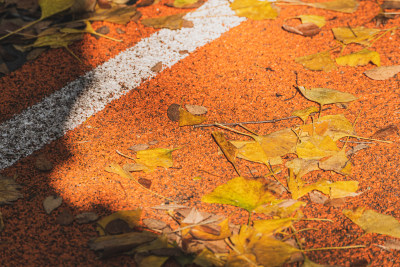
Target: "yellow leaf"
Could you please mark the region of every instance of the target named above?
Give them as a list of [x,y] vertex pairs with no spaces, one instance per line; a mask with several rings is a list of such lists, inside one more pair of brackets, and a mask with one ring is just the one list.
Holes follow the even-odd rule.
[[290,169],[292,169],[294,174],[299,178],[303,177],[307,173],[312,171],[319,170],[318,164],[318,160],[308,160],[301,158],[296,158],[294,159],[286,162],[285,166]]
[[254,180],[247,180],[242,177],[236,177],[225,184],[221,185],[214,189],[214,191],[202,197],[202,201],[207,203],[211,203],[226,204],[235,206],[240,207],[250,212],[259,206],[272,201],[276,198],[269,192],[264,190],[264,184],[258,181]]
[[74,4],[75,0],[39,0],[38,3],[40,5],[41,11],[41,16],[40,20],[42,20],[53,15],[61,12],[69,8]]
[[173,30],[184,28],[192,28],[193,26],[193,22],[183,19],[183,16],[187,15],[186,14],[186,13],[179,13],[181,14],[177,14],[168,16],[164,16],[156,18],[149,18],[141,20],[141,22],[144,26],[156,28],[167,28]]
[[356,97],[349,93],[343,92],[337,90],[325,88],[315,88],[307,89],[303,86],[299,86],[298,88],[305,98],[320,104],[322,106],[327,104],[342,103],[349,102],[353,101],[357,99]]
[[320,28],[322,28],[326,23],[326,21],[324,17],[323,16],[313,15],[300,15],[295,18],[300,18],[303,24],[308,23],[312,23],[316,25]]
[[232,266],[231,262],[235,262],[237,255],[237,251],[244,255],[254,263],[257,264],[252,266],[262,265],[263,266],[281,266],[290,259],[291,255],[301,250],[293,247],[287,243],[278,240],[256,231],[251,227],[246,225],[242,225],[239,234],[235,235],[230,238],[235,250],[231,252],[228,258],[227,266]]
[[331,184],[330,196],[332,199],[336,198],[340,198],[352,196],[356,196],[358,194],[354,193],[358,190],[358,181],[338,181]]
[[135,6],[122,6],[116,5],[118,6],[113,6],[111,9],[99,10],[89,17],[88,20],[93,21],[106,21],[118,24],[127,24],[133,17],[137,17],[137,20],[140,16],[140,14],[137,10]]
[[258,136],[256,135],[252,137],[258,142],[259,142],[267,157],[270,158],[274,158],[278,157],[283,156],[289,153],[294,153],[297,144],[298,138],[296,134],[289,128],[287,128],[277,131],[276,131],[264,136]]
[[381,31],[378,29],[373,29],[362,27],[357,27],[353,28],[347,27],[339,27],[335,28],[332,28],[333,33],[336,39],[344,44],[356,43],[363,44],[365,45],[369,43],[369,41],[375,38],[376,34],[377,34]]
[[319,3],[309,3],[308,5],[316,8],[320,8],[330,10],[346,13],[352,13],[356,11],[359,5],[357,1],[355,0],[336,0],[332,1]]
[[229,227],[229,223],[228,219],[226,219],[221,222],[217,225],[221,228],[218,234],[214,234],[206,232],[203,227],[206,227],[201,225],[190,228],[190,234],[197,239],[204,240],[219,240],[224,239],[230,236],[231,236],[231,231]]
[[291,226],[293,222],[297,219],[293,218],[279,218],[281,219],[277,219],[259,220],[253,221],[253,226],[256,231],[267,235],[272,234],[276,232],[278,232]]
[[314,135],[314,136],[302,138],[301,143],[297,145],[296,149],[296,153],[299,158],[310,160],[314,159],[318,159],[334,155],[339,149],[336,144],[331,137],[327,136],[322,136]]
[[225,261],[222,260],[218,258],[217,257],[215,254],[208,249],[204,249],[200,254],[196,255],[196,257],[193,261],[193,263],[203,267],[211,267],[215,266],[217,267],[221,267],[225,266]]
[[137,157],[136,161],[138,164],[142,164],[147,166],[150,170],[151,171],[155,169],[156,167],[160,167],[169,168],[173,166],[172,153],[174,151],[178,149],[174,149],[154,148],[156,149],[152,149],[142,150],[138,151],[136,155]]
[[184,7],[192,5],[198,2],[200,0],[174,0],[173,5],[174,7],[179,8],[184,8]]
[[343,149],[324,160],[320,160],[318,164],[319,168],[323,170],[330,171],[334,171],[340,174],[346,175],[350,175],[351,169],[351,163],[347,157],[346,155],[346,151]]
[[314,106],[310,106],[310,107],[300,110],[296,110],[292,112],[292,115],[299,117],[303,122],[307,122],[306,121],[310,115],[311,114],[319,111],[319,108]]
[[238,148],[238,152],[237,157],[240,158],[250,161],[264,164],[269,165],[269,164],[273,165],[282,164],[282,160],[280,156],[271,158],[267,156],[260,144],[259,142],[253,141],[230,141],[234,146]]
[[367,49],[363,49],[363,50],[357,52],[342,56],[338,57],[335,59],[337,64],[343,66],[362,66],[366,65],[370,62],[371,62],[376,65],[379,66],[381,65],[380,60],[380,54],[375,51],[371,51]]
[[240,174],[236,165],[236,156],[238,152],[238,150],[232,143],[227,140],[222,132],[212,132],[212,135],[219,146],[228,160],[228,161],[232,163],[239,175],[241,175]]
[[306,203],[297,200],[291,199],[288,199],[284,200],[280,200],[272,201],[271,204],[265,204],[258,207],[254,210],[254,212],[259,213],[263,213],[270,216],[276,216],[280,218],[285,218],[291,216],[302,207],[306,206]]
[[89,21],[84,21],[86,25],[87,26],[83,29],[65,28],[61,29],[60,32],[65,33],[88,33],[102,37],[115,41],[120,42],[122,42],[122,40],[119,40],[108,36],[103,34],[98,33],[94,30]]
[[112,221],[119,219],[124,221],[128,224],[130,228],[133,228],[140,225],[140,219],[142,210],[140,209],[136,209],[138,210],[131,210],[119,211],[112,214],[108,216],[104,217],[97,222],[98,226],[97,225],[97,230],[101,236],[105,235],[104,229],[106,229],[107,225],[108,224]]
[[359,206],[356,210],[343,210],[343,214],[352,221],[360,227],[367,233],[375,233],[387,235],[398,238],[400,238],[400,224],[398,220],[391,216],[378,213],[372,210],[367,210]]
[[302,265],[300,266],[303,267],[334,267],[331,265],[327,265],[321,264],[323,265],[314,262],[309,259],[306,257]]
[[279,9],[275,5],[267,1],[249,0],[234,0],[230,6],[231,8],[238,16],[245,17],[255,20],[274,19],[279,15]]
[[327,115],[319,118],[319,123],[329,122],[328,123],[328,127],[326,133],[325,131],[325,135],[329,136],[335,141],[339,140],[341,138],[346,136],[350,136],[355,134],[355,131],[352,123],[348,121],[346,117],[342,114],[339,114],[335,115]]
[[194,115],[180,107],[179,110],[179,125],[180,127],[184,126],[188,126],[200,124],[204,122],[207,118],[204,116],[198,116]]
[[334,60],[333,61],[329,52],[321,52],[319,53],[313,54],[301,57],[296,58],[294,62],[301,64],[307,69],[315,71],[319,71],[321,70],[327,72],[331,71],[336,69],[335,61]]

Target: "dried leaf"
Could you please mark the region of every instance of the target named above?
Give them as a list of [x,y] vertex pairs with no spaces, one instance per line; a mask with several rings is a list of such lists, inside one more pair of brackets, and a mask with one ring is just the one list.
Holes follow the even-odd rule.
[[206,121],[207,117],[203,116],[198,116],[194,115],[187,111],[182,108],[179,108],[179,125],[180,127],[185,126],[190,126],[200,124]]
[[347,136],[353,136],[355,133],[354,127],[352,123],[348,121],[348,119],[342,114],[339,114],[335,115],[327,115],[319,118],[319,122],[316,124],[322,124],[326,122],[328,123],[328,126],[325,135],[329,136],[335,141]]
[[156,28],[167,28],[173,30],[181,29],[182,27],[185,28],[191,28],[194,26],[192,22],[182,18],[187,14],[185,13],[179,13],[181,14],[169,15],[171,16],[166,16],[155,18],[149,18],[141,20],[141,22],[144,26]]
[[305,123],[310,115],[311,114],[319,111],[319,108],[314,106],[311,106],[301,110],[296,110],[292,112],[292,115],[298,117]]
[[296,177],[300,178],[302,177],[309,172],[317,170],[319,170],[318,164],[318,160],[308,160],[301,158],[296,158],[294,159],[286,162],[285,166],[290,169],[292,169]]
[[100,226],[97,226],[97,230],[102,237],[106,234],[104,231],[107,227],[108,224],[118,219],[123,221],[127,224],[129,228],[133,229],[135,227],[140,225],[140,218],[142,210],[140,209],[136,209],[138,210],[129,210],[119,211],[114,213],[99,220],[97,223]]
[[190,233],[194,238],[202,240],[219,240],[224,239],[230,236],[231,236],[231,231],[229,227],[229,223],[228,219],[226,219],[221,222],[218,225],[220,229],[221,230],[216,233],[209,233],[204,229],[205,227],[201,225],[193,227],[190,229]]
[[247,180],[242,177],[237,177],[223,184],[214,189],[212,192],[202,197],[202,201],[207,203],[211,203],[226,204],[240,207],[250,212],[256,208],[266,203],[269,203],[276,198],[269,192],[264,190],[264,186],[261,182],[254,180]]
[[66,209],[62,211],[61,212],[58,216],[57,215],[56,222],[57,224],[64,225],[69,225],[73,222],[74,218],[70,210]]
[[233,251],[228,256],[227,266],[248,266],[246,265],[238,265],[242,261],[237,262],[239,258],[244,256],[255,264],[254,266],[260,265],[267,266],[281,266],[290,259],[291,255],[300,251],[300,250],[293,247],[287,243],[274,239],[265,234],[259,233],[251,227],[246,225],[242,225],[239,234],[232,236],[230,239],[236,250],[242,254],[240,255]]
[[15,201],[20,198],[23,198],[23,196],[18,190],[22,188],[22,186],[16,183],[14,179],[13,178],[0,175],[0,205],[7,204],[11,204],[12,201]]
[[160,62],[157,62],[151,69],[152,72],[158,73],[162,70],[163,66],[163,64],[160,60]]
[[185,107],[188,111],[194,115],[202,115],[206,114],[208,110],[206,109],[208,108],[198,105],[192,105],[186,104]]
[[333,33],[336,39],[344,44],[357,43],[367,45],[365,44],[369,44],[369,41],[375,38],[376,34],[377,34],[381,31],[379,29],[367,28],[360,26],[362,27],[349,28],[351,27],[342,27],[332,28]]
[[136,155],[137,158],[136,161],[139,165],[140,164],[147,166],[150,170],[144,170],[145,172],[152,171],[156,169],[156,167],[160,167],[169,168],[173,166],[172,153],[174,151],[180,148],[172,149],[156,148],[154,149],[150,149],[138,151]]
[[394,239],[389,239],[391,240],[386,240],[384,244],[384,246],[390,249],[400,250],[400,240]]
[[259,213],[263,213],[270,216],[276,216],[280,218],[285,218],[291,216],[301,208],[307,205],[306,204],[306,203],[297,200],[291,199],[288,199],[284,200],[279,200],[272,202],[269,204],[265,204],[255,209],[254,212]]
[[300,15],[295,18],[300,18],[303,24],[308,23],[312,23],[316,25],[320,28],[322,28],[326,23],[325,17],[317,15]]
[[87,19],[90,21],[106,21],[118,24],[127,24],[130,20],[136,21],[141,17],[141,13],[137,11],[136,7],[132,5],[133,6],[115,6],[110,9],[96,11],[92,16]]
[[214,267],[212,266],[220,267],[225,266],[225,262],[222,260],[216,257],[215,253],[214,253],[207,249],[204,249],[200,254],[196,255],[196,257],[193,261],[193,263],[203,267]]
[[52,196],[48,196],[43,202],[43,206],[47,214],[49,214],[54,210],[59,207],[62,203],[62,197],[54,195]]
[[97,0],[75,0],[75,2],[71,8],[71,12],[75,14],[76,13],[94,12],[95,8]]
[[360,227],[367,233],[375,233],[387,235],[398,238],[400,238],[400,224],[398,220],[391,216],[378,213],[372,210],[366,210],[366,208],[360,207],[354,210],[343,210],[343,214],[352,221]]
[[296,149],[296,153],[298,157],[307,160],[320,159],[325,157],[332,156],[337,153],[339,149],[336,144],[332,139],[332,138],[328,136],[323,136],[315,135],[310,137],[301,139],[301,143],[297,145]]
[[320,8],[330,10],[346,13],[352,13],[356,11],[358,7],[359,3],[355,0],[335,0],[333,1],[317,3],[309,3],[306,5],[312,6],[316,8]]
[[79,214],[75,217],[75,221],[79,224],[84,224],[96,221],[97,220],[99,216],[96,213],[92,212],[84,212]]
[[292,26],[284,24],[282,27],[285,30],[292,33],[298,34],[304,36],[313,36],[319,33],[320,31],[320,29],[316,24],[312,23],[303,23],[296,26]]
[[173,7],[178,8],[196,8],[201,6],[204,2],[205,1],[199,0],[174,0],[172,4]]
[[377,67],[373,69],[365,71],[364,74],[368,77],[374,80],[385,80],[395,76],[396,74],[400,72],[400,65],[394,65],[392,66],[383,66]]
[[297,63],[302,64],[305,68],[310,70],[317,71],[324,70],[322,71],[328,72],[336,69],[336,67],[335,63],[333,59],[331,59],[331,56],[329,52],[322,52],[314,54],[296,58],[295,61]]
[[227,140],[222,132],[212,132],[212,135],[219,146],[228,160],[230,162],[231,162],[235,169],[238,173],[240,176],[240,174],[236,165],[236,156],[238,152],[238,149],[231,143]]
[[99,37],[107,38],[108,39],[119,42],[122,42],[122,40],[116,39],[108,36],[99,32],[94,30],[91,25],[91,23],[87,20],[85,21],[84,21],[86,26],[84,29],[66,28],[61,29],[60,32],[63,33],[75,34],[84,33],[89,33]]
[[149,266],[154,267],[161,267],[167,261],[169,257],[163,257],[152,255],[148,255],[150,256],[146,256],[138,262],[138,267],[145,267]]
[[149,145],[147,144],[138,144],[134,145],[128,148],[128,149],[133,151],[136,152],[140,151],[141,150],[145,150],[149,148]]
[[41,18],[38,20],[42,20],[53,15],[61,12],[68,9],[74,5],[75,0],[38,0],[41,10]]
[[269,235],[287,228],[291,226],[293,222],[294,221],[298,219],[292,218],[279,218],[281,219],[277,219],[259,220],[253,221],[253,226],[255,231],[265,234]]
[[267,1],[251,0],[234,0],[230,5],[231,9],[238,15],[236,16],[246,17],[254,20],[275,19],[279,14],[279,9],[273,4]]
[[400,132],[398,127],[396,125],[392,124],[390,125],[389,125],[376,131],[371,137],[372,138],[379,139],[383,139],[389,137],[387,136],[399,135]]
[[271,158],[267,156],[264,150],[261,146],[259,142],[253,141],[230,141],[238,150],[237,158],[241,158],[250,161],[264,164],[269,165],[269,164],[274,165],[281,164],[282,160],[280,156]]
[[381,6],[382,9],[400,9],[400,1],[398,0],[384,0]]
[[170,105],[167,110],[167,114],[168,118],[172,121],[179,121],[180,111],[180,106],[181,105],[174,103]]
[[319,161],[318,165],[320,169],[328,171],[334,171],[340,174],[346,175],[350,175],[351,171],[351,163],[347,157],[346,154],[346,150],[342,149],[328,158]]
[[367,49],[363,49],[363,50],[357,52],[342,56],[338,57],[335,59],[337,64],[343,66],[362,66],[366,65],[370,62],[378,66],[380,66],[380,54],[375,51],[371,51]]
[[302,86],[297,87],[304,97],[310,100],[320,104],[322,106],[328,104],[340,103],[344,103],[353,101],[358,99],[356,97],[349,93],[343,92],[337,90],[325,88],[315,88],[307,89]]
[[310,199],[313,203],[322,204],[326,203],[329,199],[326,195],[323,194],[318,191],[313,191],[309,193],[309,194]]

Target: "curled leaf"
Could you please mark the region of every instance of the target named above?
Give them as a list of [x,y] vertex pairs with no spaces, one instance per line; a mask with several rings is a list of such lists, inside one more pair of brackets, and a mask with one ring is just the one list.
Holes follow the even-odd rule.
[[320,29],[316,24],[312,23],[303,23],[296,26],[292,26],[284,24],[282,27],[285,30],[292,33],[298,34],[304,36],[313,36],[319,33],[320,31]]
[[347,27],[338,27],[336,28],[332,28],[332,31],[336,39],[344,44],[356,43],[363,44],[368,44],[370,40],[371,40],[381,31],[378,29],[369,28],[361,27],[357,27],[353,28]]
[[206,121],[207,117],[194,115],[180,107],[179,108],[179,125],[180,127],[185,126],[190,126],[200,124]]
[[320,104],[322,106],[328,104],[340,103],[344,103],[353,101],[357,99],[356,97],[349,93],[343,92],[337,90],[325,88],[315,88],[307,89],[302,86],[297,87],[304,97],[310,100]]
[[301,19],[302,23],[312,23],[316,25],[320,28],[322,28],[326,23],[325,17],[317,15],[300,15],[295,18],[297,18]]

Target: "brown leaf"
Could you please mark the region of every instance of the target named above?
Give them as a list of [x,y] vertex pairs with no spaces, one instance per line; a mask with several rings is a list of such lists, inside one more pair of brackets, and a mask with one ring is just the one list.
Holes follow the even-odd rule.
[[157,63],[151,68],[151,71],[157,73],[161,71],[163,67],[163,63],[161,61]]
[[186,13],[179,13],[181,14],[169,15],[171,16],[166,16],[155,18],[150,18],[144,19],[141,21],[144,26],[156,28],[167,28],[173,30],[175,30],[183,28],[190,28],[194,27],[193,22],[183,19],[183,16],[187,15],[186,14]]
[[74,218],[70,210],[66,209],[65,209],[57,216],[56,221],[56,223],[62,225],[69,225],[73,222]]
[[336,208],[343,206],[346,202],[346,198],[344,197],[342,198],[335,198],[330,200],[325,203],[325,205],[334,207],[338,207]]
[[143,224],[148,228],[154,230],[161,230],[167,227],[167,224],[165,222],[155,219],[150,218],[146,218],[142,220]]
[[282,27],[285,30],[292,33],[298,34],[304,36],[313,36],[319,33],[321,29],[316,25],[313,23],[303,23],[296,26],[292,26],[284,24]]
[[394,65],[392,66],[383,66],[377,67],[373,69],[365,71],[364,74],[368,77],[374,80],[385,80],[395,76],[396,74],[400,72],[400,65]]
[[23,196],[18,190],[22,188],[22,186],[16,183],[14,179],[13,178],[0,175],[0,205],[5,204],[10,204],[11,202],[23,197]]
[[71,11],[73,14],[80,13],[93,12],[95,9],[96,4],[97,0],[75,0],[75,1],[72,7],[71,6]]
[[179,113],[180,105],[175,103],[174,103],[170,105],[167,110],[167,114],[168,118],[172,121],[179,121]]
[[396,0],[385,0],[381,6],[382,9],[400,9],[400,1]]
[[141,14],[142,13],[138,12],[135,6],[115,6],[110,9],[96,11],[92,16],[87,19],[90,21],[106,21],[118,24],[125,24],[129,22],[130,21],[136,21],[140,18]]
[[194,115],[203,115],[207,113],[207,108],[199,105],[192,105],[186,104],[185,107],[188,111]]
[[150,189],[152,183],[151,180],[144,178],[139,178],[138,181],[141,185],[149,189]]
[[309,193],[310,199],[313,203],[321,204],[325,204],[328,200],[329,198],[325,195],[317,191],[313,191]]
[[47,214],[49,214],[55,209],[59,207],[62,203],[62,197],[54,195],[52,196],[48,196],[43,202],[43,206]]
[[156,0],[144,0],[140,1],[138,4],[137,2],[137,7],[144,7],[152,5],[155,1]]
[[53,169],[53,165],[51,161],[44,155],[39,155],[36,159],[34,165],[36,168],[37,169],[41,171],[49,171]]
[[396,125],[392,124],[388,126],[380,129],[375,132],[371,137],[371,138],[378,139],[384,139],[390,136],[399,135],[399,129]]
[[392,239],[385,241],[384,246],[390,249],[399,250],[400,250],[400,240],[395,239]]
[[230,162],[231,162],[240,177],[240,175],[239,171],[236,165],[236,156],[238,152],[238,149],[231,143],[227,140],[222,132],[212,132],[212,135],[219,146],[228,160]]
[[75,217],[75,221],[79,224],[84,224],[96,221],[97,220],[99,216],[96,213],[92,212],[84,212],[80,214],[79,214]]
[[128,149],[133,151],[136,152],[140,151],[141,150],[145,150],[149,148],[149,145],[147,144],[138,144],[134,145],[128,148]]

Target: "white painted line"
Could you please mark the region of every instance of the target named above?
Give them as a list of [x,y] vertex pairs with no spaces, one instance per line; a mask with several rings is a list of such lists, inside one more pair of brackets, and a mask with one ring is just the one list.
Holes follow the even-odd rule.
[[[19,159],[28,155],[54,140],[64,135],[67,131],[72,130],[82,123],[89,117],[100,111],[111,101],[119,98],[129,92],[123,88],[133,89],[143,81],[156,75],[149,69],[161,60],[165,68],[170,67],[186,56],[178,54],[180,50],[187,50],[191,52],[217,38],[230,29],[240,24],[245,19],[236,17],[230,8],[228,0],[210,0],[201,7],[184,17],[194,22],[194,28],[185,28],[175,31],[163,29],[149,37],[142,40],[133,47],[126,50],[107,62],[67,85],[58,91],[47,97],[41,102],[27,109],[0,125],[0,170],[12,165]],[[125,86],[121,87],[121,81]]]

